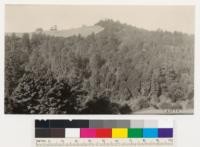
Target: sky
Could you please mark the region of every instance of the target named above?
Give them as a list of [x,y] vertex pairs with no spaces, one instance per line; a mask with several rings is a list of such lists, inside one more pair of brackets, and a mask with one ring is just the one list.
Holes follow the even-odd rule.
[[193,9],[196,7],[189,5],[190,6],[183,5],[185,6],[158,6],[160,5],[154,6],[150,5],[148,6],[144,6],[128,5],[130,6],[123,5],[119,6],[109,5],[105,6],[95,5],[92,6],[82,5],[23,5],[6,5],[5,16],[5,32],[31,32],[40,27],[44,29],[44,30],[48,30],[51,26],[56,25],[58,26],[58,29],[67,29],[80,27],[83,25],[89,26],[94,24],[103,19],[108,19],[119,20],[120,22],[129,24],[137,27],[142,28],[149,30],[155,30],[160,29],[173,32],[174,31],[178,31],[186,33],[193,34],[194,32],[194,22],[195,18],[194,14],[195,10]]

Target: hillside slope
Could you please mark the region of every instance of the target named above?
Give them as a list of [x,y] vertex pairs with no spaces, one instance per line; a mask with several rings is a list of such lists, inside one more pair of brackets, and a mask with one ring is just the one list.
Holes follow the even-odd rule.
[[143,112],[143,110],[154,110],[148,112],[168,112],[167,110],[178,112],[188,112],[193,109],[194,81],[194,35],[190,35],[179,32],[169,32],[160,30],[154,31],[149,31],[111,20],[103,20],[95,24],[104,29],[97,33],[93,33],[85,37],[81,36],[59,37],[48,35],[44,35],[44,33],[34,33],[30,39],[27,33],[21,38],[14,35],[10,36],[6,36],[5,48],[6,50],[5,69],[6,111],[7,113],[58,114],[125,114],[137,112]]
[[[84,37],[86,37],[91,34],[93,33],[95,34],[103,30],[103,28],[97,25],[93,25],[95,26],[85,26],[78,28],[69,29],[65,30],[59,30],[53,31],[47,30],[42,32],[42,34],[49,35],[49,36],[62,37],[66,37],[75,36],[73,35],[77,36],[80,35]],[[21,37],[23,36],[23,33],[16,33],[15,32],[16,36]],[[33,33],[37,33],[36,32],[32,32],[28,34],[31,36],[32,36]],[[6,35],[10,36],[13,34],[11,33],[6,33]]]

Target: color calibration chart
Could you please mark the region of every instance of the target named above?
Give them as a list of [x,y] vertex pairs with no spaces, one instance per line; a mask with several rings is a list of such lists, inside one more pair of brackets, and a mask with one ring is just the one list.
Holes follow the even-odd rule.
[[161,146],[164,147],[170,147],[174,146],[174,125],[172,120],[70,120],[35,120],[35,134],[34,143],[36,147],[63,147],[94,146],[92,147],[100,146],[111,147],[120,146],[124,147],[133,146],[148,147],[146,146],[157,147]]

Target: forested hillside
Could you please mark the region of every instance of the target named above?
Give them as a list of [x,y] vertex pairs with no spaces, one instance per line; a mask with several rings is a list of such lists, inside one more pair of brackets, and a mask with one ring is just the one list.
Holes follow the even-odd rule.
[[140,110],[151,108],[156,110],[169,109],[193,109],[193,102],[194,60],[194,36],[177,32],[169,32],[160,30],[154,31],[149,31],[111,20],[103,20],[94,25],[103,27],[104,29],[98,33],[89,35],[85,37],[80,35],[65,37],[55,37],[46,35],[38,32],[31,35],[25,33],[22,37],[18,37],[14,34],[10,36],[5,36],[5,113],[28,114],[131,114]]

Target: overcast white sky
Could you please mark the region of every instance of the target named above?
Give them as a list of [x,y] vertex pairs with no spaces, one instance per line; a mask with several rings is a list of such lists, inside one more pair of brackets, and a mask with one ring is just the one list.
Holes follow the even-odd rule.
[[159,28],[170,31],[179,31],[187,33],[194,33],[194,11],[195,13],[194,6],[96,6],[80,6],[58,5],[7,5],[5,15],[5,28],[6,32],[30,32],[35,30],[36,28],[41,27],[46,30],[50,28],[51,26],[56,25],[58,26],[58,29],[66,29],[79,27],[83,25],[92,25],[96,23],[101,19],[110,18],[114,20],[118,20],[124,23],[130,24],[137,27],[144,28],[150,30],[155,30]]

